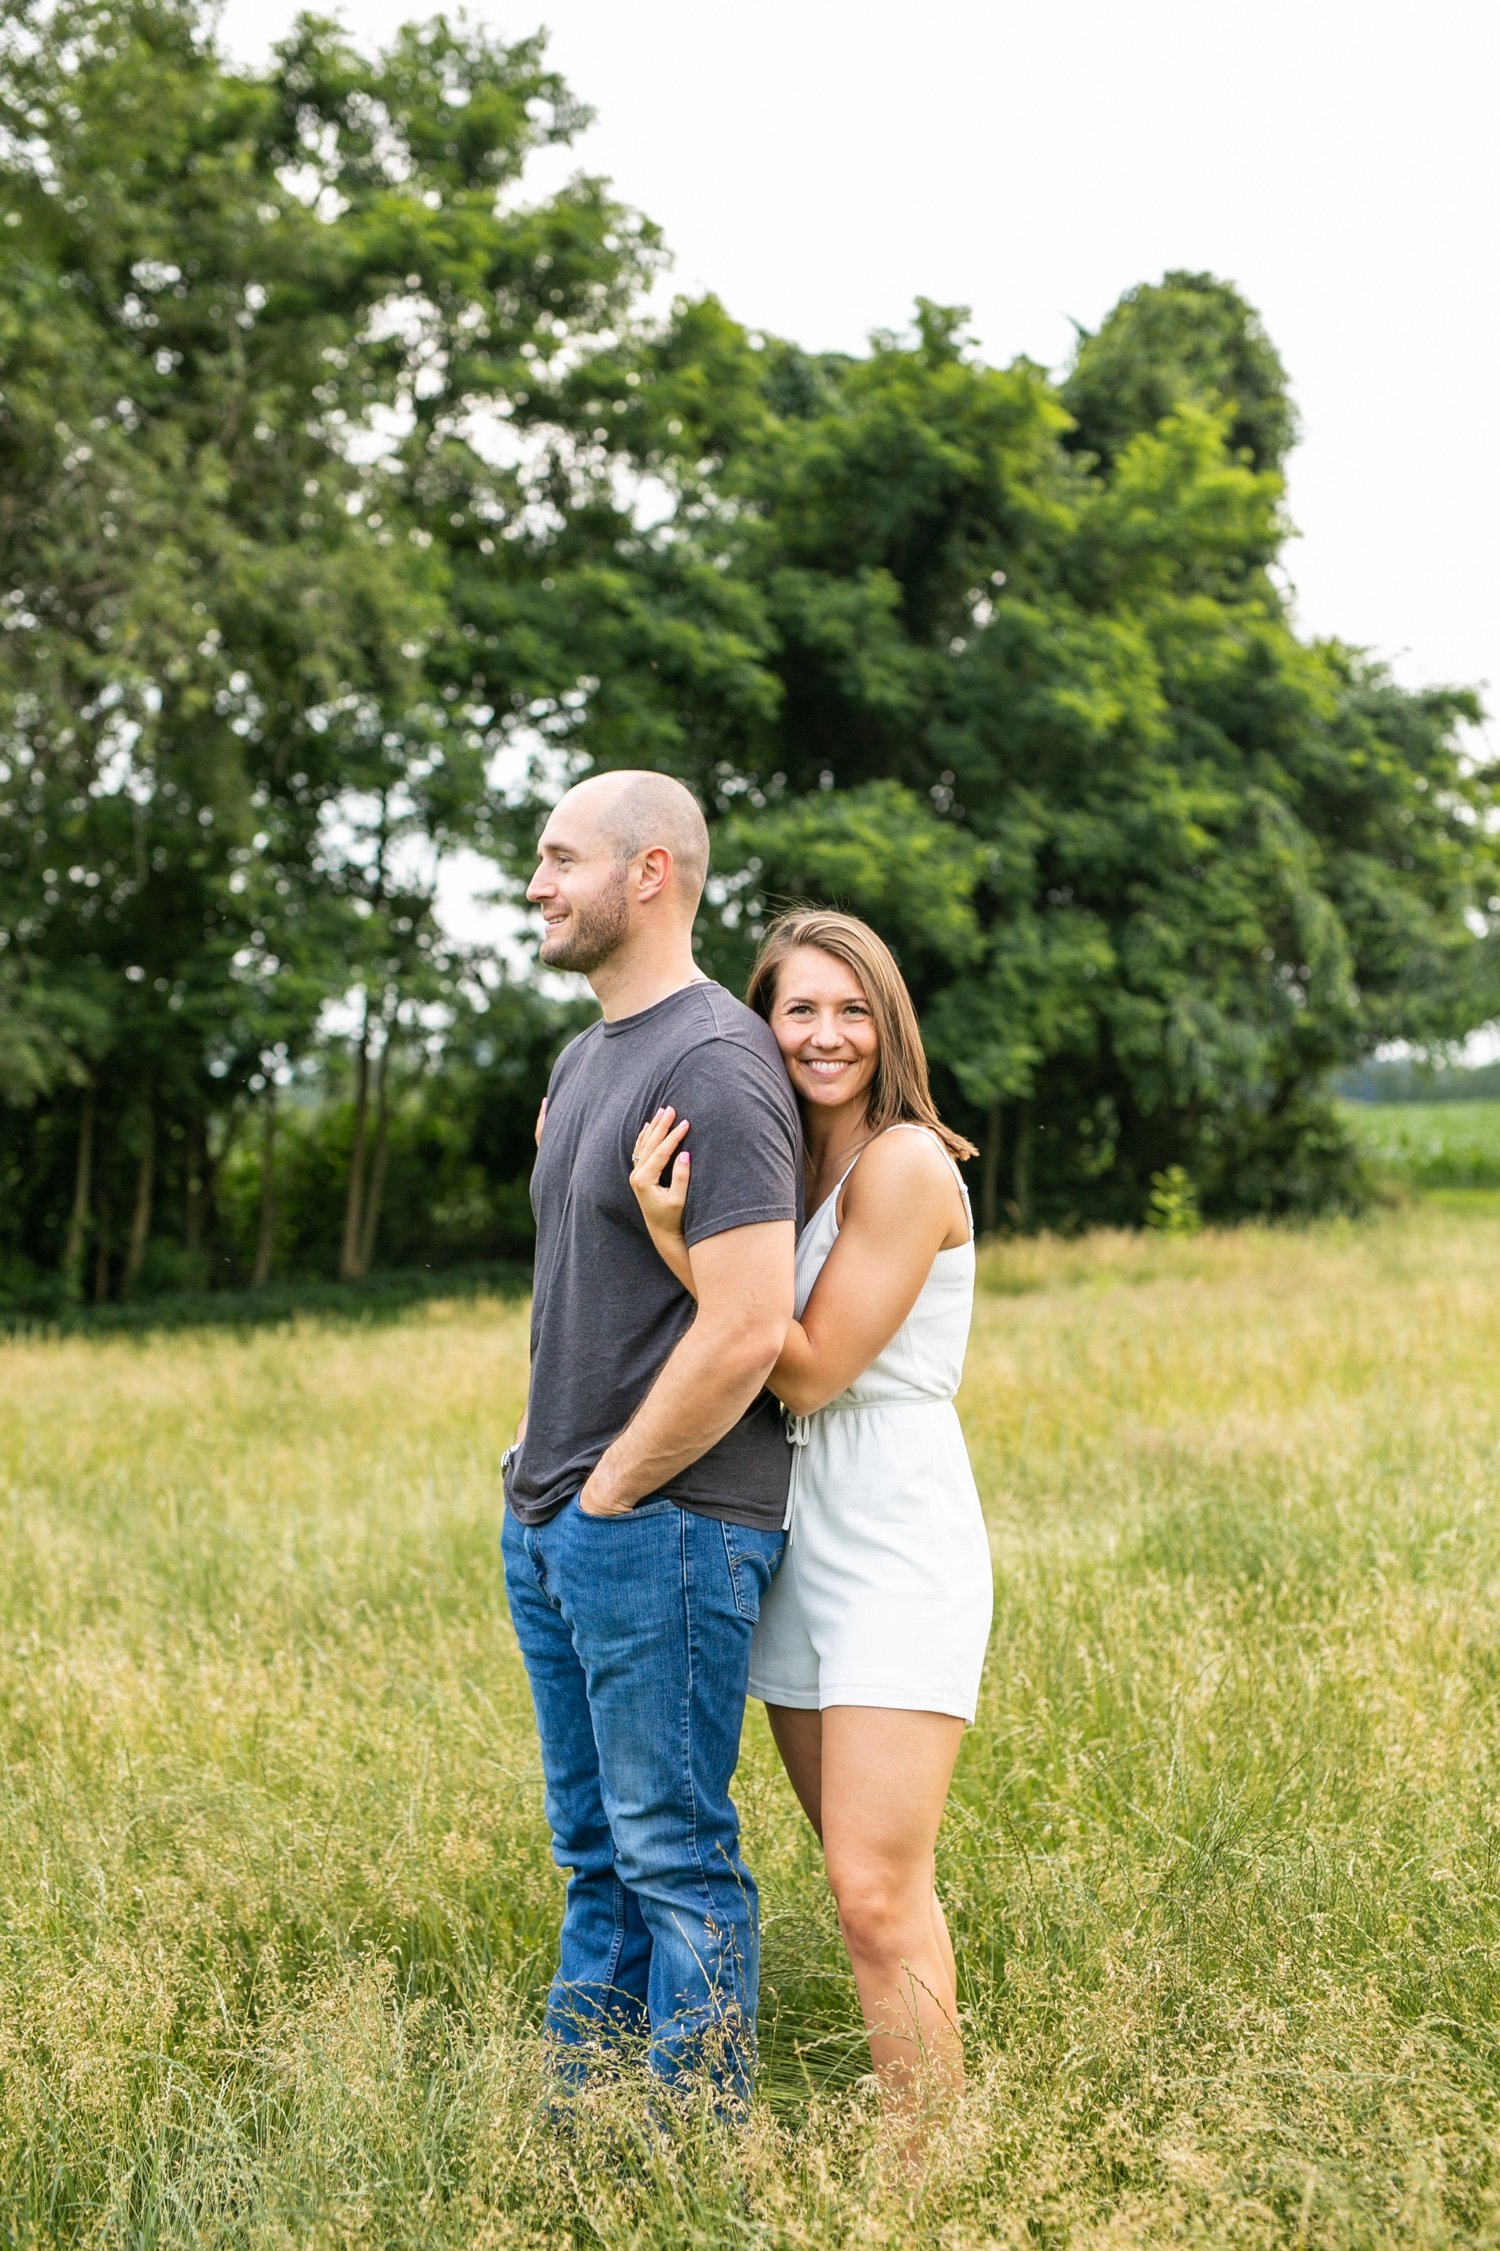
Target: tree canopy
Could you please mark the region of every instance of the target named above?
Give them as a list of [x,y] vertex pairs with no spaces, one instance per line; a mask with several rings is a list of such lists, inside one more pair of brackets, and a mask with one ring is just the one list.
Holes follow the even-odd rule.
[[[866,358],[810,361],[779,341],[747,336],[713,308],[685,306],[630,390],[618,442],[658,475],[675,470],[684,503],[655,541],[656,613],[711,581],[714,618],[738,589],[737,622],[763,693],[716,694],[713,677],[652,668],[651,742],[719,811],[727,912],[715,955],[733,975],[768,908],[786,897],[829,897],[867,914],[899,945],[945,1092],[984,1146],[987,1217],[1141,1216],[1157,1171],[1185,1166],[1211,1214],[1276,1211],[1356,1192],[1322,1089],[1332,1068],[1395,1038],[1440,1047],[1480,1020],[1496,910],[1495,775],[1465,758],[1463,729],[1480,711],[1467,691],[1406,692],[1357,648],[1299,638],[1279,566],[1288,533],[1280,461],[1296,424],[1279,364],[1251,309],[1222,281],[1179,273],[1129,293],[1057,385],[1031,364],[987,368],[966,341],[962,313],[922,304],[911,338],[876,337]],[[600,664],[579,739],[602,762],[628,755],[640,690],[635,669]],[[680,378],[685,339],[708,336],[716,376],[696,426]],[[573,390],[622,381],[610,357],[568,377]],[[680,428],[675,460],[660,433]]]
[[590,178],[528,201],[527,159],[584,121],[535,37],[508,44],[434,20],[370,57],[326,21],[303,17],[263,71],[231,66],[197,0],[20,0],[0,39],[0,1179],[0,1293],[129,1291],[153,1280],[265,1277],[279,1258],[363,1273],[386,1237],[445,1256],[523,1247],[529,1115],[568,1012],[524,977],[454,943],[436,907],[439,875],[459,848],[483,849],[513,884],[546,792],[594,764],[659,766],[700,791],[716,831],[704,960],[733,982],[777,903],[815,897],[867,914],[896,946],[917,996],[942,1098],[981,1143],[985,1223],[1140,1218],[1157,1173],[1181,1165],[1210,1216],[1297,1209],[1358,1193],[1324,1090],[1330,1073],[1394,1039],[1437,1053],[1500,1007],[1494,773],[1465,754],[1470,691],[1408,692],[1357,646],[1302,638],[1287,589],[1284,467],[1297,427],[1283,366],[1251,307],[1222,279],[1180,272],[1130,290],[1062,372],[986,365],[959,310],[920,302],[910,331],[837,356],[747,331],[712,297],[649,312],[659,237]]

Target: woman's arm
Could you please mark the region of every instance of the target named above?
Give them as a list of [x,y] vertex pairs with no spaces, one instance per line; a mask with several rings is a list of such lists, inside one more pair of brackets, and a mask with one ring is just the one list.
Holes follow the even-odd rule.
[[799,1319],[793,1322],[767,1385],[795,1413],[813,1413],[839,1395],[891,1341],[915,1304],[937,1253],[957,1229],[959,1199],[951,1171],[928,1136],[894,1131],[883,1136],[862,1155],[846,1186],[840,1232]]
[[[844,1191],[839,1235],[799,1319],[792,1322],[767,1387],[795,1413],[812,1413],[840,1394],[890,1342],[914,1305],[937,1253],[967,1220],[950,1169],[928,1136],[902,1132],[885,1135],[863,1154]],[[638,1139],[630,1179],[659,1254],[694,1297],[691,1262],[682,1231],[690,1158],[683,1148],[666,1183],[661,1177],[689,1127],[666,1108],[655,1115]]]
[[[689,1295],[697,1300],[690,1255],[684,1237],[684,1214],[691,1164],[690,1153],[680,1146],[689,1129],[690,1120],[675,1121],[675,1111],[669,1106],[659,1109],[636,1140],[629,1183],[645,1218],[654,1248]],[[664,1182],[662,1176],[671,1161],[670,1178]]]

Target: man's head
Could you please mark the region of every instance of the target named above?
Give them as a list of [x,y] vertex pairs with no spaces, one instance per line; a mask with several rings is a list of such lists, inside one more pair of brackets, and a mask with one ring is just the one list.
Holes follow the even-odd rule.
[[526,894],[542,911],[544,926],[540,958],[545,966],[591,974],[647,927],[684,940],[691,928],[708,868],[708,832],[700,804],[684,785],[666,776],[638,770],[622,770],[593,776],[567,792],[547,821],[538,844],[538,867]]

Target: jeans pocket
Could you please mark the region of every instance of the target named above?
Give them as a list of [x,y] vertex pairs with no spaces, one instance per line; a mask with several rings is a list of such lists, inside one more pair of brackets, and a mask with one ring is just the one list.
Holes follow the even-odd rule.
[[667,1495],[652,1495],[637,1503],[629,1510],[595,1516],[578,1506],[578,1497],[574,1495],[567,1506],[582,1522],[604,1524],[622,1524],[660,1517],[671,1511],[676,1513],[679,1505]]
[[784,1542],[781,1534],[757,1533],[724,1521],[721,1526],[734,1601],[739,1614],[752,1624],[758,1621],[762,1599],[779,1561]]

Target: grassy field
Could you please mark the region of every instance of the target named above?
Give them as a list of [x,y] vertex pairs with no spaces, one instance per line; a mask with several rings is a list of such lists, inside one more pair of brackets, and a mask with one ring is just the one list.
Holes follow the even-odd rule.
[[1500,1101],[1477,1100],[1430,1103],[1342,1104],[1341,1111],[1357,1143],[1377,1173],[1417,1188],[1500,1188]]
[[767,1910],[764,2090],[748,2132],[644,2137],[634,2092],[607,2098],[564,2139],[539,2111],[536,2030],[558,1912],[525,1689],[503,1614],[494,1463],[520,1400],[524,1311],[513,1302],[430,1303],[384,1325],[15,1342],[0,1350],[0,2244],[607,2247],[1058,2246],[1453,2246],[1500,2241],[1500,1198],[1454,1197],[1353,1226],[1167,1241],[1113,1236],[989,1249],[963,1410],[993,1531],[998,1610],[982,1710],[962,1756],[940,1871],[964,1968],[973,2093],[917,2211],[880,2163],[851,1996],[816,1858],[754,1715],[740,1793]]

